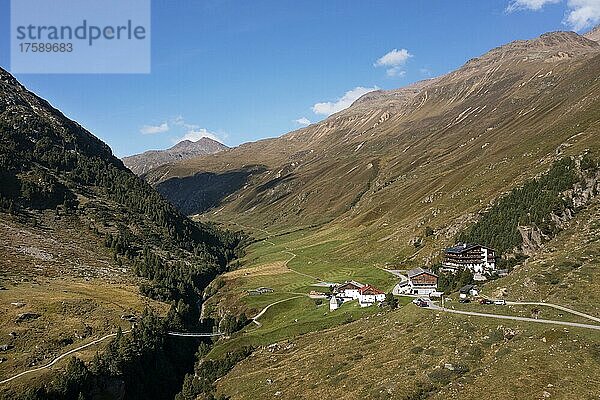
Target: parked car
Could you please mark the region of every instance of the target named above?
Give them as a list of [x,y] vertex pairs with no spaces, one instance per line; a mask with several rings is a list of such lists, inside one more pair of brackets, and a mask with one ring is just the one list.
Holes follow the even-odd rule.
[[470,303],[471,300],[467,298],[460,298],[459,301],[459,303]]
[[506,301],[503,299],[496,299],[498,300],[494,300],[494,304],[497,305],[506,305]]
[[413,303],[418,306],[421,307],[427,307],[429,306],[429,302],[426,299],[420,298],[413,300]]
[[485,305],[490,305],[495,303],[492,300],[484,298],[483,298],[479,300],[479,303]]

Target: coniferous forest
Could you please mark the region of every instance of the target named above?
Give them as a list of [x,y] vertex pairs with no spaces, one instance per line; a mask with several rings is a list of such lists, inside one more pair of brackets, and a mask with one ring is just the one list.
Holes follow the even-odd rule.
[[495,249],[499,255],[518,252],[523,242],[523,238],[518,228],[524,226],[537,228],[544,237],[551,238],[555,236],[560,229],[552,215],[561,215],[567,208],[574,209],[571,200],[564,192],[575,188],[576,184],[581,183],[585,176],[596,172],[598,164],[592,155],[586,154],[579,161],[579,169],[575,159],[569,157],[561,159],[555,162],[548,171],[537,178],[526,181],[524,185],[514,189],[505,196],[500,198],[492,207],[484,211],[476,223],[459,235],[458,241],[480,243]]
[[[97,355],[89,365],[73,357],[65,372],[47,385],[32,389],[23,396],[29,399],[85,399],[104,395],[124,394],[128,399],[155,399],[172,398],[181,388],[184,375],[192,370],[199,339],[171,339],[165,333],[170,330],[191,331],[212,329],[210,322],[200,325],[199,312],[203,290],[217,275],[226,271],[232,261],[242,254],[246,239],[242,233],[220,230],[214,226],[195,223],[182,215],[145,182],[130,172],[105,144],[42,100],[30,94],[27,101],[15,93],[13,100],[0,105],[0,209],[27,223],[36,223],[36,213],[51,210],[79,218],[81,224],[101,238],[106,246],[112,250],[115,261],[143,279],[139,289],[143,295],[171,304],[171,311],[162,318],[148,310],[128,334],[119,333],[110,343],[106,352]],[[5,87],[18,83],[10,78],[0,81],[0,89],[8,93],[7,98],[13,93]],[[43,107],[43,113],[36,113],[29,106],[30,101]]]

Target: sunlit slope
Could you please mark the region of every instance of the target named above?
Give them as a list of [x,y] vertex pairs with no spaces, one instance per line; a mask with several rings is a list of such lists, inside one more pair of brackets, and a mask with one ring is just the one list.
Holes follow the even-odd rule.
[[[248,144],[224,152],[151,171],[147,178],[175,205],[186,203],[186,212],[203,214],[206,219],[241,223],[276,232],[304,226],[322,225],[329,236],[333,230],[343,234],[350,228],[353,236],[339,251],[350,258],[386,256],[390,262],[403,261],[415,254],[414,242],[420,240],[426,243],[417,256],[418,261],[431,259],[473,215],[501,194],[547,168],[558,157],[600,147],[600,44],[573,33],[558,32],[544,35],[534,40],[514,42],[491,51],[447,75],[394,91],[369,93],[349,108],[321,122],[278,138]],[[213,190],[219,178],[233,172],[244,174],[233,186]],[[425,226],[434,228],[435,236],[424,238]],[[371,251],[366,254],[359,248],[366,243]],[[202,200],[208,195],[212,196],[210,203]]]
[[[484,392],[489,399],[522,398],[594,398],[600,395],[600,337],[595,330],[555,325],[448,314],[419,308],[410,304],[396,311],[383,310],[380,315],[370,315],[352,323],[324,331],[280,341],[280,345],[261,349],[235,367],[218,385],[220,392],[236,399],[271,397],[279,391],[278,397],[286,399],[326,397],[348,399],[361,397],[391,399],[478,399]],[[600,318],[598,282],[600,278],[600,209],[597,200],[574,218],[560,234],[546,244],[543,250],[518,267],[508,276],[486,284],[483,293],[495,296],[503,294],[507,299],[559,304]],[[451,303],[447,306],[486,313],[531,317],[531,311],[538,308],[539,318],[593,324],[594,321],[545,306],[505,306],[481,305],[476,302],[465,305]]]

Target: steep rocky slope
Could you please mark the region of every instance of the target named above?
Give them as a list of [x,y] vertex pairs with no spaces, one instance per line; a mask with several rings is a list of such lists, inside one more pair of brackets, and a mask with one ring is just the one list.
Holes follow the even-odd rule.
[[[469,61],[461,68],[444,76],[414,84],[402,89],[369,93],[347,109],[321,122],[277,138],[246,144],[226,152],[165,166],[149,172],[146,179],[174,204],[189,214],[201,213],[205,218],[227,222],[236,217],[240,223],[275,232],[302,226],[322,225],[327,231],[351,232],[354,238],[335,250],[349,258],[360,257],[369,262],[369,257],[386,253],[389,261],[430,260],[487,204],[522,181],[547,169],[557,157],[599,148],[600,116],[600,44],[573,32],[553,32],[532,40],[512,42]],[[425,226],[433,227],[435,234],[424,240]],[[365,254],[357,244],[366,242],[371,251]],[[414,243],[424,242],[416,257]]]
[[585,34],[584,36],[589,39],[598,42],[600,42],[600,25],[597,26]]
[[[109,147],[83,128],[24,87],[5,71],[0,69],[0,313],[2,340],[0,380],[30,368],[47,364],[55,356],[117,330],[131,328],[130,320],[139,320],[145,308],[154,309],[164,316],[170,302],[178,303],[180,311],[170,313],[180,328],[196,327],[201,290],[218,272],[225,271],[240,237],[194,222],[181,214],[150,186],[127,169],[112,153]],[[177,364],[183,359],[175,357],[161,360],[172,364],[174,372],[164,379],[154,379],[157,391],[134,379],[124,378],[128,367],[101,373],[105,382],[115,382],[125,393],[146,386],[149,393],[145,398],[173,396],[179,388],[174,386],[185,367]],[[5,384],[0,392],[0,398],[16,398],[30,388],[43,386],[53,371],[45,370]],[[97,350],[102,354],[102,347],[93,347],[84,357],[91,358]],[[150,358],[163,348],[158,345],[144,356]],[[137,343],[155,335],[162,341],[162,332],[158,330]],[[35,381],[35,385],[28,385],[28,379]],[[129,353],[127,360],[136,360]]]
[[142,175],[150,170],[169,163],[185,160],[203,155],[212,154],[228,149],[228,147],[215,140],[208,138],[202,138],[194,142],[189,140],[181,141],[169,149],[163,150],[151,150],[143,153],[125,157],[121,161],[133,172],[137,175]]

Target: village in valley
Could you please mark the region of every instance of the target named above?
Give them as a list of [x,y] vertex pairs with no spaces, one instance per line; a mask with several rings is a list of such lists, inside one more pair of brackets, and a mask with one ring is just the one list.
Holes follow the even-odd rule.
[[[394,296],[406,296],[415,298],[414,303],[422,307],[428,307],[433,300],[441,299],[444,295],[454,291],[459,292],[459,301],[464,304],[479,296],[479,289],[477,284],[498,277],[505,276],[509,271],[496,269],[496,252],[492,249],[479,244],[459,243],[444,250],[443,259],[441,264],[431,269],[418,267],[410,270],[386,269],[386,271],[401,279],[387,295],[384,291],[370,284],[351,280],[340,283],[319,282],[316,286],[329,288],[327,292],[315,290],[310,290],[309,297],[318,300],[329,299],[329,311],[335,311],[345,303],[356,301],[360,307],[381,306],[391,301]],[[246,291],[250,295],[257,295],[270,293],[274,290],[265,286]],[[482,303],[488,304],[488,299],[481,299]],[[494,304],[502,304],[499,300]]]
[[[466,272],[467,276],[465,284],[459,287],[459,302],[468,302],[479,295],[479,290],[476,283],[486,281],[491,278],[505,275],[508,271],[496,269],[496,254],[494,250],[482,245],[460,243],[445,250],[442,264],[437,269],[437,273],[430,269],[422,268],[414,268],[403,273],[398,270],[387,270],[401,279],[394,287],[391,294],[395,296],[409,296],[418,298],[413,302],[420,306],[425,307],[429,305],[431,299],[440,299],[446,293],[450,291],[448,285],[440,285],[439,274],[444,274],[460,281],[459,274]],[[347,301],[358,300],[360,307],[366,307],[376,304],[382,305],[386,300],[386,293],[373,286],[354,281],[346,281],[346,282],[332,286],[329,298],[330,310],[334,311]]]

